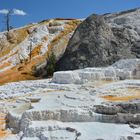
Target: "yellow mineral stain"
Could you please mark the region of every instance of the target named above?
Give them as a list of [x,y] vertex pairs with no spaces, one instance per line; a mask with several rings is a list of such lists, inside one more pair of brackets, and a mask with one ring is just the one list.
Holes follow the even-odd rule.
[[[101,96],[102,98],[106,100],[115,102],[122,101],[128,101],[136,99],[140,99],[140,89],[136,88],[129,88],[125,89],[125,91],[122,91],[122,96],[118,95],[115,94],[114,96],[112,91],[112,94],[104,96]],[[123,93],[123,92],[125,92],[124,96]],[[119,92],[121,92],[120,90]]]

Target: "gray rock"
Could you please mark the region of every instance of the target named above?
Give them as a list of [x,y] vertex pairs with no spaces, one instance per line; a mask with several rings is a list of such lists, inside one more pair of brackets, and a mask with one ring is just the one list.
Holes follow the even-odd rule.
[[127,139],[129,140],[133,140],[135,139],[131,136],[128,136]]
[[[129,124],[130,128],[131,128],[135,129],[140,127],[140,125],[131,123]],[[137,133],[136,132],[136,134],[137,134]],[[138,132],[138,134],[139,134],[139,133]]]
[[114,115],[120,112],[121,112],[121,108],[116,106],[107,106],[99,105],[94,106],[96,107],[95,112],[101,114]]
[[126,113],[140,113],[140,103],[135,103],[137,102],[131,103],[127,102],[129,103],[121,103],[116,106],[118,106],[122,108],[122,113],[124,111]]
[[32,102],[39,102],[41,98],[37,97],[28,97],[26,98]]
[[135,58],[140,58],[140,28],[139,30],[140,23],[139,18],[140,20],[140,9],[134,9],[136,10],[122,12],[117,14],[101,15],[96,15],[94,14],[89,17],[81,24],[79,26],[70,40],[65,53],[63,57],[58,61],[57,66],[57,70],[70,70],[88,67],[99,66],[105,66],[110,65],[112,64],[120,59]]

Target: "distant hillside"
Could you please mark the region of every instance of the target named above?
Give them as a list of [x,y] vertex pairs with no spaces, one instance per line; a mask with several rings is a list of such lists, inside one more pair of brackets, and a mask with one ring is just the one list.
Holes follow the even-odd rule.
[[[50,20],[45,20],[39,23],[27,25],[27,26],[20,28],[11,30],[10,32],[4,32],[0,33],[0,84],[2,84],[8,82],[18,81],[23,80],[36,79],[38,78],[34,75],[40,76],[41,75],[46,75],[46,71],[43,71],[43,68],[46,67],[48,61],[50,56],[53,52],[56,57],[56,61],[57,59],[58,61],[65,51],[68,42],[78,24],[82,22],[81,21],[76,19],[54,19]],[[37,71],[40,71],[40,75],[36,75]]]

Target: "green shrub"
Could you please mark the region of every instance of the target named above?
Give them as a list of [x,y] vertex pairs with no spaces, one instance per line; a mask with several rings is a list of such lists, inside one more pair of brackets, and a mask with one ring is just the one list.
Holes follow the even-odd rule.
[[55,70],[56,60],[56,55],[55,57],[54,53],[52,53],[49,58],[47,65],[47,75],[48,77],[53,76],[53,74]]

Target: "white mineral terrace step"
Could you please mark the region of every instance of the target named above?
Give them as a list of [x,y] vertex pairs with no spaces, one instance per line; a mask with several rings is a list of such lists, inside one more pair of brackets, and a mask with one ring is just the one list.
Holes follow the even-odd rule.
[[[60,139],[67,140],[74,140],[76,137],[75,133],[79,133],[82,135],[78,137],[81,140],[91,140],[102,139],[102,138],[106,140],[117,140],[120,138],[126,138],[129,136],[135,137],[134,138],[135,140],[139,140],[140,139],[140,135],[135,135],[136,132],[137,134],[140,130],[140,128],[133,129],[128,126],[130,125],[124,124],[112,124],[93,122],[86,122],[76,123],[78,122],[72,123],[65,123],[57,121],[53,121],[49,120],[51,121],[32,121],[28,128],[26,129],[25,133],[25,137],[38,137],[42,140],[46,138],[48,140],[52,140],[50,139],[57,140],[62,140]],[[68,130],[70,129],[71,131]]]
[[[23,104],[18,101],[19,102],[17,106],[17,107],[10,111],[8,117],[10,121],[9,122],[9,123],[12,128],[19,129],[19,121],[20,123],[20,130],[24,130],[26,127],[31,121],[54,120],[65,122],[94,122],[123,123],[128,123],[130,122],[135,123],[140,122],[140,114],[137,110],[137,114],[129,113],[130,114],[121,113],[119,112],[114,114],[102,113],[103,112],[107,110],[112,112],[112,108],[107,108],[101,109],[101,114],[100,111],[95,111],[96,105],[104,105],[108,104],[108,102],[104,100],[99,98],[97,95],[101,96],[102,95],[107,95],[109,91],[113,91],[117,89],[126,88],[130,86],[131,87],[136,87],[136,88],[140,87],[140,80],[126,80],[124,81],[118,82],[110,84],[105,85],[96,89],[95,88],[93,89],[89,92],[88,90],[84,90],[82,86],[80,87],[78,92],[78,87],[76,91],[59,91],[46,92],[41,94],[42,90],[40,90],[40,94],[36,94],[37,98],[41,98],[39,101],[31,104],[31,109],[29,106],[28,108],[28,103]],[[108,107],[112,107],[109,104]],[[134,104],[137,103],[135,100]],[[29,98],[35,98],[33,97],[35,96],[31,97]],[[107,94],[105,93],[103,92],[107,92]],[[122,95],[124,94],[123,92]]]
[[[71,71],[63,71],[55,72],[53,76],[52,82],[62,84],[80,84],[88,82],[92,82],[96,80],[118,80],[118,79],[122,80],[127,79],[132,79],[136,78],[139,79],[140,75],[139,71],[137,71],[137,68],[140,63],[140,59],[124,59],[126,60],[121,60],[117,62],[111,66],[107,67],[99,67],[101,68],[94,67],[77,70]],[[135,73],[133,72],[136,71]]]
[[[5,100],[1,100],[1,106],[6,108],[8,111],[7,120],[8,118],[8,126],[15,132],[21,131],[25,132],[23,140],[76,140],[77,133],[79,133],[78,140],[95,140],[99,139],[108,140],[128,140],[128,137],[132,137],[136,140],[140,140],[140,127],[133,129],[129,127],[126,123],[130,123],[133,125],[137,125],[140,121],[140,115],[139,108],[140,110],[139,98],[137,98],[128,102],[121,102],[117,103],[111,102],[103,98],[105,96],[111,95],[113,96],[124,97],[134,93],[129,89],[132,93],[128,93],[128,88],[140,89],[140,79],[138,80],[131,79],[132,80],[126,80],[116,81],[116,72],[123,79],[127,79],[127,75],[130,79],[132,70],[130,67],[135,68],[133,61],[129,62],[116,64],[112,67],[106,68],[105,69],[99,68],[87,68],[83,70],[72,71],[68,72],[59,72],[62,74],[55,77],[58,83],[51,83],[51,79],[38,80],[34,81],[26,81],[11,83],[5,85],[0,87],[0,99],[3,99],[12,97],[13,103]],[[126,113],[121,110],[118,106],[120,103],[125,109]],[[14,136],[6,140],[20,140],[15,136]],[[114,69],[118,69],[118,70],[114,72]],[[127,104],[128,105],[130,109],[127,108]],[[116,123],[123,123],[121,124],[114,124]],[[106,80],[112,80],[110,81],[104,81]]]

